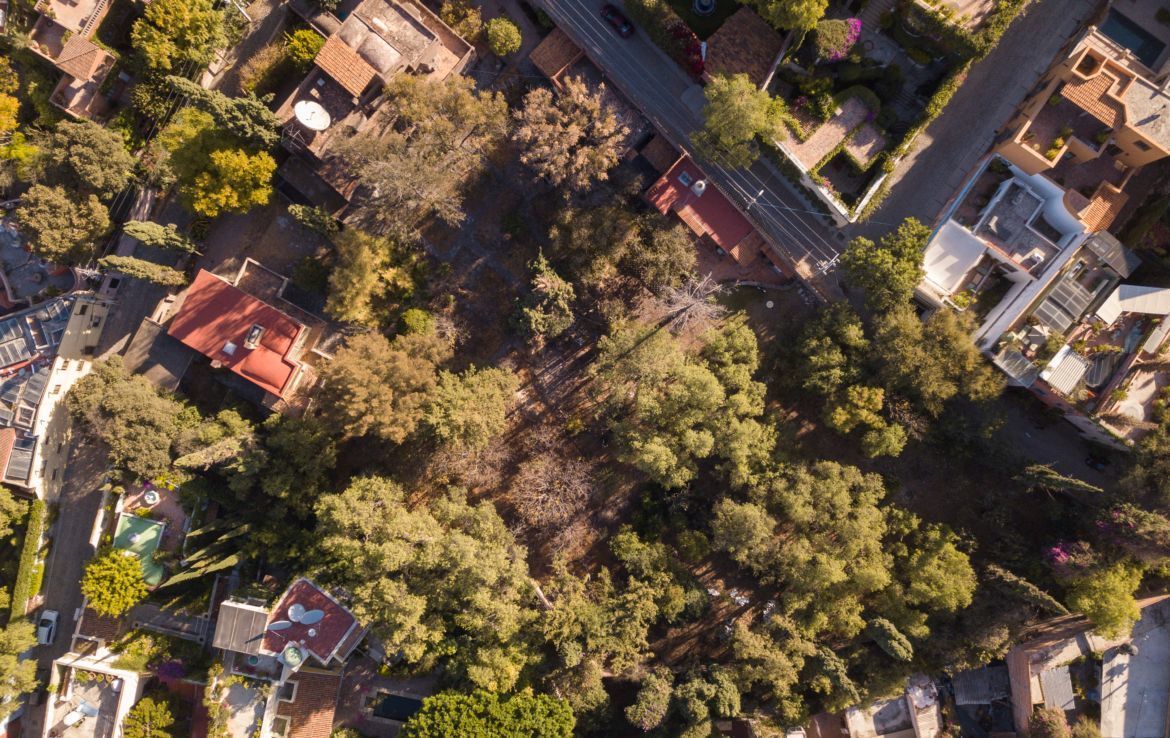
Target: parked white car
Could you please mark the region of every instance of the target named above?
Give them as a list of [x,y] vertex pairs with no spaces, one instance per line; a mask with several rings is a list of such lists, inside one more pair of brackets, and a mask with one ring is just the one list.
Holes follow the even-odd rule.
[[58,611],[52,610],[45,610],[42,613],[37,626],[37,637],[39,645],[50,645],[55,640],[59,615]]

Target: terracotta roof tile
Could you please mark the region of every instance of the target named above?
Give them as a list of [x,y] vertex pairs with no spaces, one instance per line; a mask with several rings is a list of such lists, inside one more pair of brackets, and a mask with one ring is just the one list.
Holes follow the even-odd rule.
[[295,622],[289,627],[277,632],[266,631],[263,640],[263,648],[270,653],[278,653],[290,642],[297,642],[315,656],[321,664],[326,665],[340,653],[341,648],[349,642],[353,631],[361,629],[351,612],[309,580],[302,578],[294,582],[284,594],[269,615],[268,623],[280,620],[291,621],[288,610],[294,605],[299,605],[305,610],[321,610],[323,615],[321,620],[310,625]]
[[1119,101],[1109,98],[1107,94],[1119,80],[1107,72],[1101,72],[1085,81],[1077,78],[1070,79],[1061,89],[1061,95],[1105,124],[1115,128],[1125,121],[1125,106]]
[[103,640],[108,642],[116,640],[126,632],[128,623],[124,618],[105,616],[99,614],[91,608],[85,608],[77,632],[79,636]]
[[337,674],[305,669],[288,681],[297,685],[294,702],[278,702],[277,715],[289,718],[289,725],[288,738],[327,738],[331,735],[341,680],[341,676]]
[[314,61],[319,68],[337,82],[347,91],[356,97],[361,95],[377,76],[377,71],[355,51],[335,35],[326,40]]
[[1095,232],[1108,229],[1129,199],[1127,194],[1103,185],[1096,192],[1086,208],[1079,213],[1079,217],[1085,224],[1089,232]]
[[745,73],[757,85],[762,84],[772,63],[783,45],[783,39],[779,33],[750,8],[743,7],[726,20],[723,24],[707,41],[707,54],[706,69],[711,75]]
[[72,34],[66,42],[61,52],[57,57],[55,63],[60,70],[78,80],[90,80],[95,72],[108,60],[112,58],[109,54],[79,34]]
[[555,78],[575,62],[583,55],[583,51],[560,29],[556,28],[530,53],[529,58],[539,71],[551,79]]
[[[706,180],[705,174],[688,158],[683,157],[643,195],[649,203],[664,215],[673,212],[699,237],[709,236],[713,242],[725,251],[729,252],[744,239],[754,232],[753,226],[717,188],[709,182],[701,196],[696,194],[692,188],[697,181]],[[684,183],[684,179],[692,184]]]

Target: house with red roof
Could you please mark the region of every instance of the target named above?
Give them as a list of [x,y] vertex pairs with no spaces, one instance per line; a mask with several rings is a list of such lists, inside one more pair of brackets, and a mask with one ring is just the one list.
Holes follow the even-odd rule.
[[38,0],[34,8],[39,14],[29,36],[29,50],[50,62],[63,74],[50,96],[50,102],[72,116],[84,118],[101,118],[111,111],[110,99],[101,90],[118,59],[106,49],[91,40],[112,4],[105,0]]
[[224,367],[265,392],[265,399],[285,400],[293,394],[302,375],[303,365],[299,358],[305,348],[307,329],[303,323],[225,279],[202,269],[182,297],[182,302],[168,327],[168,335],[211,360],[213,368]]
[[227,673],[272,684],[273,689],[255,691],[257,724],[249,727],[249,734],[278,735],[287,738],[327,738],[331,733],[342,681],[342,669],[367,632],[350,610],[308,578],[299,578],[291,584],[272,608],[255,599],[230,599],[220,603],[212,643],[213,648],[221,650]]
[[764,261],[776,271],[782,270],[773,258],[764,240],[740,210],[709,180],[705,174],[688,156],[681,155],[643,195],[644,199],[663,215],[676,217],[694,233],[699,242],[722,256],[730,256],[738,270],[742,272]]

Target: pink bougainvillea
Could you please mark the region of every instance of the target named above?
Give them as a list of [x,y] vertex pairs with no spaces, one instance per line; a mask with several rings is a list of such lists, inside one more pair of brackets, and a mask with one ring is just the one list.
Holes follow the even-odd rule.
[[837,62],[845,59],[848,53],[860,37],[862,29],[862,21],[856,17],[843,20],[833,19],[820,21],[816,27],[815,39],[818,57],[826,62]]

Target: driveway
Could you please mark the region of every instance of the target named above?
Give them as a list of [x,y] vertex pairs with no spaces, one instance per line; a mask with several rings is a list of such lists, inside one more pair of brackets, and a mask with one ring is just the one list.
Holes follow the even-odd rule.
[[[704,124],[701,112],[704,100],[702,89],[672,60],[653,44],[641,29],[630,39],[622,39],[600,17],[601,0],[543,0],[543,6],[555,23],[579,45],[615,86],[620,90],[680,149],[691,152],[690,135]],[[762,158],[746,169],[729,169],[711,162],[701,161],[704,170],[723,192],[737,202],[782,256],[798,267],[798,272],[806,278],[828,268],[844,244],[838,229],[826,224],[825,217],[816,211],[766,159]],[[834,284],[821,281],[821,291],[832,295]]]
[[[52,646],[37,648],[38,671],[47,680],[52,661],[68,652],[76,622],[73,616],[81,606],[80,582],[85,564],[94,553],[90,538],[94,522],[101,506],[102,494],[100,490],[107,467],[106,447],[79,431],[75,431],[65,470],[64,483],[58,500],[57,519],[50,530],[51,540],[50,551],[45,567],[43,591],[45,608],[60,612],[56,641]],[[38,735],[44,709],[42,705],[32,708],[27,719],[29,734]]]
[[1096,6],[1095,0],[1034,0],[1003,36],[994,50],[974,67],[942,113],[919,137],[914,150],[903,160],[895,174],[888,197],[867,222],[848,228],[850,236],[860,235],[876,239],[907,217],[915,217],[925,223],[932,223],[992,145],[997,131],[1009,122],[1016,109],[1048,68],[1065,42],[1080,30]]

